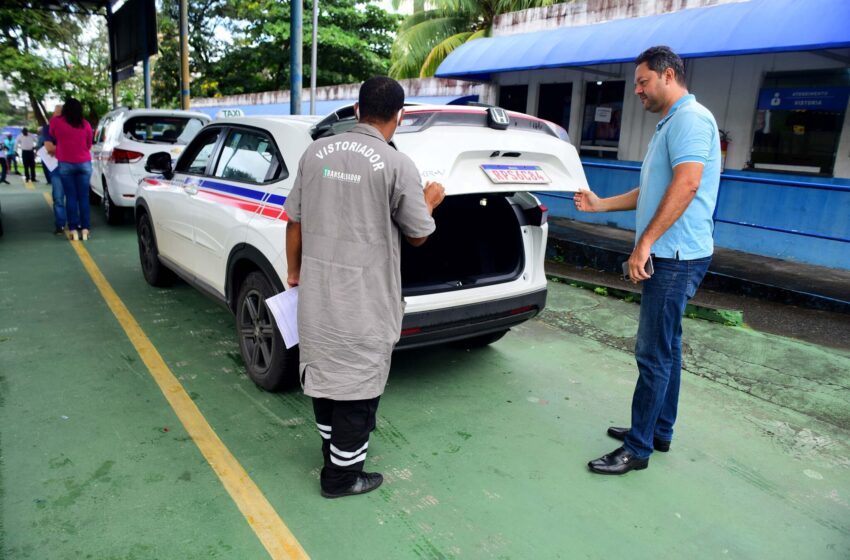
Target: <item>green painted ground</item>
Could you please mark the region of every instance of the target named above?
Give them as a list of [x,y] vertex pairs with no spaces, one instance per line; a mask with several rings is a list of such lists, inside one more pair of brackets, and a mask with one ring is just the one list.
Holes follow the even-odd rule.
[[[613,479],[589,474],[584,463],[618,446],[604,434],[606,426],[625,422],[636,372],[631,354],[638,306],[559,284],[551,284],[549,310],[488,349],[473,351],[439,348],[397,355],[370,449],[369,467],[385,473],[386,485],[368,496],[327,502],[318,495],[319,438],[314,428],[309,400],[296,393],[277,395],[258,391],[242,373],[230,315],[183,283],[165,291],[149,288],[140,275],[132,226],[106,228],[98,218],[88,250],[208,420],[314,559],[565,558],[732,558],[847,559],[850,552],[850,354],[702,321],[685,320],[686,360],[679,429],[670,454],[655,454],[648,470]],[[51,237],[51,213],[40,193],[16,187],[0,189],[6,235],[0,242],[0,557],[12,559],[267,558],[265,551],[181,426],[67,243]]]

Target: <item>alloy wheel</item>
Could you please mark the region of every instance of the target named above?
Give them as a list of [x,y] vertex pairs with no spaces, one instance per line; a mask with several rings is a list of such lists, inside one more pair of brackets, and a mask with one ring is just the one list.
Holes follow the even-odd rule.
[[240,312],[240,335],[249,360],[248,367],[258,372],[265,372],[270,367],[273,353],[274,333],[274,327],[273,320],[264,302],[266,298],[257,290],[251,290],[243,300]]

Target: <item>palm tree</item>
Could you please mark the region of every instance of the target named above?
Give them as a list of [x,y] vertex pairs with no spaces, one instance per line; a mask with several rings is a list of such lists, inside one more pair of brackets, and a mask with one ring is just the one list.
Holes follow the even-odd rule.
[[[494,19],[500,14],[558,3],[559,0],[430,0],[415,2],[415,12],[403,20],[392,49],[390,76],[397,79],[432,77],[440,64],[455,48],[469,41],[490,35]],[[394,6],[398,7],[400,0],[394,0]]]

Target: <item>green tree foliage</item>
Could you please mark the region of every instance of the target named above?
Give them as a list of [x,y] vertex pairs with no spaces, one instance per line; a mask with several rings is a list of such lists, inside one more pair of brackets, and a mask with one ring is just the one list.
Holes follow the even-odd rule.
[[[62,99],[72,96],[78,98],[83,105],[86,116],[94,124],[111,106],[108,47],[105,18],[84,13],[41,10],[43,2],[29,2],[18,2],[14,7],[0,7],[0,73],[11,85],[14,92],[28,98],[31,111],[37,124],[43,124],[52,112],[52,106],[45,106],[45,100],[50,94]],[[130,81],[119,88],[119,95],[126,100],[135,100],[132,90],[139,85]]]
[[494,20],[497,15],[530,8],[551,5],[564,0],[429,0],[424,3],[426,9],[415,11],[402,22],[393,46],[389,74],[396,79],[427,77],[433,76],[440,64],[453,50],[466,42],[490,35]]
[[[233,37],[233,45],[224,52],[219,64],[207,77],[215,81],[221,95],[258,91],[289,89],[290,39],[290,3],[276,0],[259,0],[245,2],[229,1],[221,12]],[[357,82],[378,74],[387,74],[393,31],[399,22],[399,18],[374,5],[360,3],[355,0],[320,0],[318,35],[318,72],[316,77],[318,86]],[[312,4],[309,0],[304,3],[303,41],[304,79],[309,81],[310,73],[309,65],[312,29]]]
[[25,121],[25,114],[17,109],[10,101],[8,95],[5,91],[0,91],[0,128],[4,127],[10,124],[23,124]]
[[181,70],[179,36],[179,3],[175,0],[162,0],[160,9],[157,15],[158,55],[155,59],[151,75],[152,103],[155,108],[177,108],[180,104],[180,76]]
[[[205,0],[189,2],[191,92],[196,98],[286,89],[290,86],[290,3],[277,0]],[[352,0],[320,0],[318,35],[318,63],[317,86],[358,82],[372,76],[387,73],[394,31],[401,18],[373,5]],[[177,0],[162,0],[159,16],[159,54],[152,77],[155,105],[173,107],[179,104],[180,75],[178,33],[179,12]],[[304,2],[303,37],[304,82],[310,80],[310,56],[312,29],[312,1]],[[227,43],[215,39],[215,30],[219,27],[229,31],[232,41]]]
[[79,21],[72,15],[33,10],[26,10],[19,7],[10,8],[2,7],[0,14],[0,73],[11,85],[15,92],[28,98],[30,107],[39,123],[44,122],[46,111],[42,101],[48,93],[60,89],[66,76],[60,60],[50,60],[41,54],[44,49],[59,46],[63,49],[63,56],[70,53],[67,45],[73,38],[75,34],[80,35]]
[[[41,122],[53,107],[44,107],[44,99],[51,94],[63,98],[71,95],[80,99],[93,123],[112,106],[107,38],[104,18],[75,11],[75,5],[59,3],[68,11],[48,11],[43,0],[14,0],[12,4],[0,3],[0,73],[12,86],[13,91],[29,98],[35,118]],[[189,0],[189,37],[191,93],[194,98],[285,89],[289,88],[290,30],[290,3],[277,0]],[[369,3],[356,0],[320,0],[318,67],[317,81],[319,86],[361,81],[373,75],[387,73],[394,31],[401,19]],[[157,0],[159,55],[152,60],[152,97],[154,107],[178,107],[180,100],[179,0]],[[118,100],[121,105],[142,106],[142,78],[137,75],[118,84]],[[312,0],[306,0],[304,7],[304,78],[308,82],[312,26]],[[217,29],[226,29],[232,37],[232,43],[215,39]]]

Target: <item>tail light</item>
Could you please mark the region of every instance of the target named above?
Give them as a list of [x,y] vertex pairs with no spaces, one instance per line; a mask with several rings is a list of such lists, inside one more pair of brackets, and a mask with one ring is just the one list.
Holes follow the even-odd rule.
[[519,308],[513,309],[509,311],[509,315],[516,315],[529,312],[535,309],[535,306],[531,305],[527,305],[529,306],[524,306]]
[[548,219],[548,208],[542,203],[535,207],[531,208],[524,211],[527,225],[541,226],[547,223]]
[[111,153],[109,161],[115,163],[134,163],[140,161],[144,155],[144,153],[116,148]]

